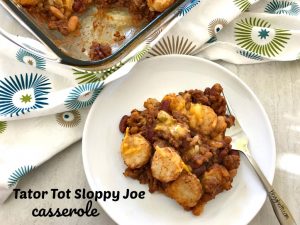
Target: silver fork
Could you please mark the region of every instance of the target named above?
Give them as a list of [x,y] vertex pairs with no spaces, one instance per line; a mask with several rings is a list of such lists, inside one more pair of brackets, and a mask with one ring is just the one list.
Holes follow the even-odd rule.
[[252,156],[250,151],[248,148],[248,139],[245,133],[239,123],[237,118],[234,113],[224,93],[222,93],[227,103],[227,110],[228,114],[235,117],[235,122],[234,126],[230,128],[232,140],[232,149],[237,150],[243,153],[251,164],[266,190],[276,216],[278,220],[281,225],[297,225],[294,219],[287,206],[280,197],[277,193],[274,188],[269,182],[266,178],[258,165]]

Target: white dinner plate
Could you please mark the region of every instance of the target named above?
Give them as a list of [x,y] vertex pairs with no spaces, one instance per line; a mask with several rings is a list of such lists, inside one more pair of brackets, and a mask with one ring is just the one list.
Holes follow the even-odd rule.
[[133,108],[142,109],[144,101],[150,97],[160,100],[167,93],[178,92],[190,89],[203,89],[217,83],[221,84],[241,124],[249,138],[251,151],[269,181],[272,182],[274,174],[276,153],[273,132],[268,118],[260,102],[251,90],[235,75],[226,69],[212,62],[194,57],[175,55],[171,56],[164,56],[148,59],[140,63],[126,76],[108,85],[102,92],[94,104],[88,116],[83,135],[83,160],[85,172],[90,186],[93,191],[120,191],[123,195],[127,189],[146,192],[145,199],[126,200],[122,198],[118,201],[99,201],[100,205],[116,223],[132,225],[169,225],[180,225],[184,224],[193,225],[205,224],[210,225],[245,225],[255,216],[265,201],[266,193],[252,169],[244,157],[242,158],[238,173],[234,180],[232,189],[220,194],[206,205],[203,214],[195,216],[190,212],[186,211],[173,200],[159,193],[149,194],[147,185],[142,185],[136,180],[126,178],[123,174],[125,167],[120,154],[120,146],[123,135],[119,130],[119,122],[123,115],[128,115]]

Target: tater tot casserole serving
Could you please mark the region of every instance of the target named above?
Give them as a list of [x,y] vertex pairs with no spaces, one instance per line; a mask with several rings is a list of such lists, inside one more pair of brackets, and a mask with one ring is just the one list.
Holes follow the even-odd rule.
[[130,115],[125,115],[121,118],[119,129],[124,135],[121,145],[121,155],[126,166],[124,176],[138,180],[142,184],[148,184],[150,193],[160,192],[173,199],[185,209],[192,211],[194,215],[200,215],[206,203],[215,198],[217,194],[230,189],[240,163],[240,157],[238,152],[231,149],[231,137],[225,135],[226,129],[231,127],[234,123],[235,117],[226,114],[226,101],[222,94],[223,89],[220,84],[215,84],[211,88],[207,88],[203,91],[199,90],[189,90],[175,94],[171,93],[164,96],[161,101],[149,97],[144,103],[144,110],[133,109]]

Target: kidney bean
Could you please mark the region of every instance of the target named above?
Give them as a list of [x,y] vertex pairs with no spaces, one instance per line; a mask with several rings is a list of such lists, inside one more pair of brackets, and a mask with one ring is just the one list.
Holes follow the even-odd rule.
[[160,110],[161,110],[165,111],[169,113],[170,111],[170,101],[168,100],[163,100],[161,103]]
[[212,89],[218,93],[219,95],[223,90],[222,86],[218,83],[217,83],[213,85],[211,89]]
[[236,150],[232,150],[228,153],[231,155],[235,155],[239,156],[239,151]]
[[153,143],[154,140],[153,140],[155,133],[153,129],[153,127],[148,126],[144,129],[143,134],[143,136],[149,141],[151,142],[149,143]]
[[197,177],[200,177],[203,173],[204,175],[205,170],[206,172],[206,167],[207,166],[204,165],[200,166],[200,167],[193,170],[193,173],[196,174]]
[[224,150],[221,150],[218,156],[220,162],[221,161],[226,157],[224,156],[228,155],[228,150],[226,149],[222,149]]
[[229,136],[225,136],[224,138],[224,142],[227,144],[230,144],[232,140],[233,139]]
[[227,115],[225,117],[225,121],[227,124],[227,126],[228,128],[232,126],[233,124],[234,126],[235,118],[236,117]]
[[130,117],[126,115],[124,115],[121,119],[120,123],[119,124],[119,128],[120,132],[125,133],[127,126],[127,119]]

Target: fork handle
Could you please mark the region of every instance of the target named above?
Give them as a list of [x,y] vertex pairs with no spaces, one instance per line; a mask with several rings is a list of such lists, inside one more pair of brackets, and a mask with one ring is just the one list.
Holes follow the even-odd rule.
[[269,193],[268,191],[268,196],[270,200],[271,204],[276,215],[280,224],[283,225],[296,225],[296,223],[291,213],[286,205],[275,190],[276,189],[272,189]]
[[281,225],[297,225],[292,215],[287,206],[278,194],[273,187],[266,178],[263,173],[260,169],[256,162],[250,154],[245,154],[249,161],[252,165],[266,190],[270,201],[276,216],[280,224]]

